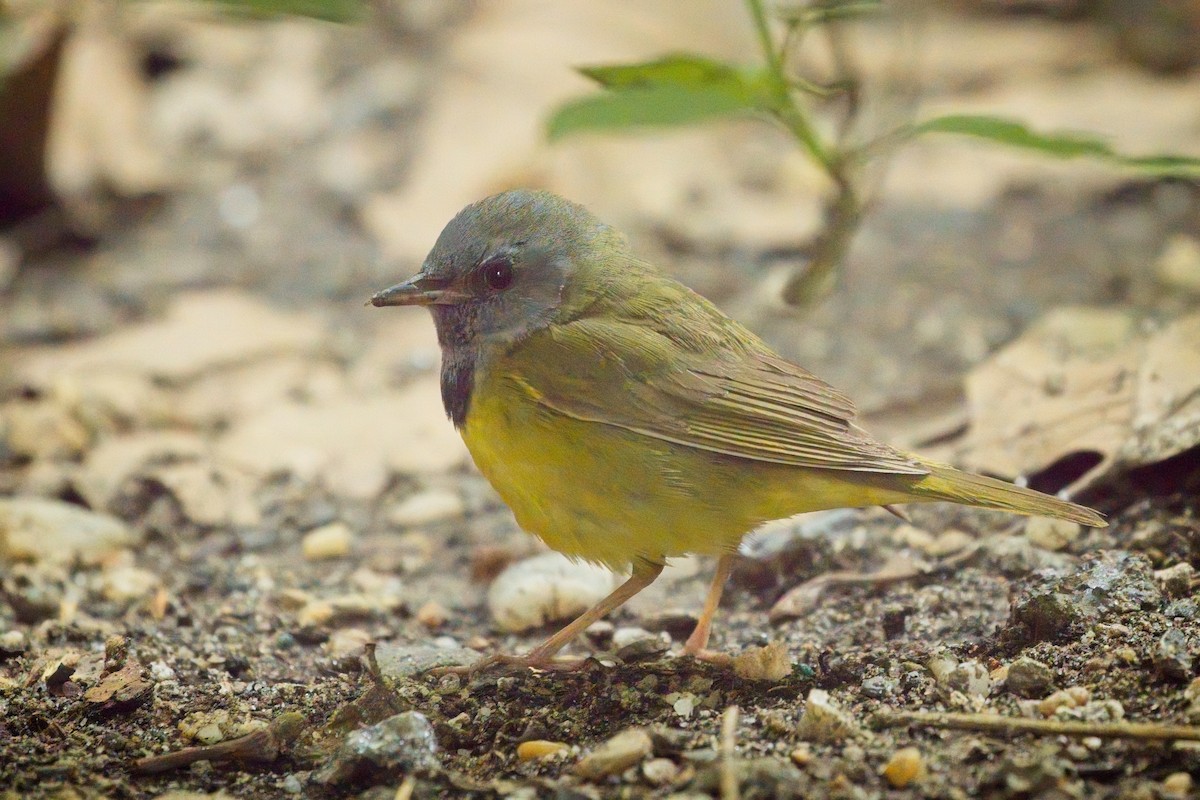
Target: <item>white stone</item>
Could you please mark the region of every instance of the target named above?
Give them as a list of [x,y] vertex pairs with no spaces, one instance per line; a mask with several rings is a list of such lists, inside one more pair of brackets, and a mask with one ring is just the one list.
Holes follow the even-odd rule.
[[91,564],[97,563],[119,550],[136,545],[140,538],[124,522],[112,516],[96,513],[62,501],[23,497],[0,499],[0,560],[30,560],[49,563],[66,564],[78,560]]
[[545,553],[510,565],[493,582],[488,593],[487,604],[492,617],[498,626],[507,631],[522,631],[543,626],[549,622],[574,618],[611,592],[617,583],[617,577],[609,570],[583,562],[573,562],[558,553]]

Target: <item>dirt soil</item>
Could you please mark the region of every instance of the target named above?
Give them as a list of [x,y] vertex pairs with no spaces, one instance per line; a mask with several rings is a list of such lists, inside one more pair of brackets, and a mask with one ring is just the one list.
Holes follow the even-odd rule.
[[[432,325],[423,313],[363,308],[363,300],[416,267],[382,243],[365,207],[427,165],[420,124],[443,103],[437,92],[457,37],[476,36],[469,7],[416,2],[383,33],[297,21],[244,24],[150,16],[133,26],[145,108],[164,144],[163,184],[138,200],[112,194],[89,241],[31,248],[0,296],[0,798],[805,797],[1179,798],[1196,795],[1200,744],[1105,734],[1107,723],[1200,724],[1200,453],[1183,428],[1145,465],[1110,468],[1078,498],[1109,516],[1105,530],[1050,525],[952,506],[911,507],[909,523],[878,509],[814,514],[772,525],[748,543],[721,608],[712,646],[737,655],[775,644],[761,668],[722,669],[675,656],[695,619],[713,564],[688,558],[568,652],[592,657],[579,671],[433,677],[418,668],[537,644],[555,625],[505,632],[489,608],[488,590],[505,567],[542,554],[475,470],[439,406]],[[1200,183],[1104,173],[1058,181],[1026,163],[980,168],[997,177],[970,202],[922,200],[912,163],[898,162],[829,299],[804,313],[780,310],[771,290],[803,254],[803,238],[713,239],[655,220],[629,230],[636,247],[755,328],[777,348],[858,400],[868,428],[908,447],[938,447],[968,424],[963,377],[1053,309],[1103,305],[1151,332],[1196,310],[1200,289]],[[940,23],[974,41],[1028,34],[1065,52],[1104,39],[1084,23],[963,17]],[[1092,732],[1007,735],[914,722],[886,725],[887,711],[953,712],[1092,725]],[[1031,86],[1050,105],[1076,75],[1055,62],[1008,74],[981,43],[978,71],[995,70],[990,83],[961,79],[948,93]],[[1077,70],[1124,97],[1130,73],[1171,95],[1196,78],[1148,76],[1109,51],[1088,50]],[[566,589],[536,570],[514,610],[537,617]],[[1056,491],[1096,462],[1066,452],[1031,479]],[[793,592],[825,574],[899,569],[905,577]],[[153,759],[206,746],[190,764]]]

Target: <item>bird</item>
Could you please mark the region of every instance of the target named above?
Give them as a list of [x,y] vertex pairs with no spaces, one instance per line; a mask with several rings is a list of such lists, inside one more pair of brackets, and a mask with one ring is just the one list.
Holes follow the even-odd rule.
[[467,205],[445,226],[415,276],[372,295],[372,306],[424,306],[431,312],[441,352],[440,387],[444,408],[476,465],[512,512],[519,526],[565,556],[630,574],[612,592],[524,655],[495,654],[480,664],[555,670],[577,663],[555,658],[577,635],[653,583],[670,558],[692,555],[716,556],[716,569],[695,628],[683,646],[683,655],[724,664],[729,657],[708,647],[714,617],[742,538],[766,522],[812,511],[939,501],[1104,526],[1103,516],[1081,505],[905,453],[873,438],[856,421],[856,407],[846,395],[782,356],[711,302],[635,255],[626,238],[582,206],[544,190],[512,189]]

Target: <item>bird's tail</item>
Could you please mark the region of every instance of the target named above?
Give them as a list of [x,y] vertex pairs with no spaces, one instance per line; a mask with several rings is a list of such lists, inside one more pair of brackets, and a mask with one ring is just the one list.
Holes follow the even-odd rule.
[[1092,527],[1106,527],[1107,523],[1099,513],[1089,508],[1030,489],[1021,487],[1002,481],[957,470],[949,466],[928,462],[923,462],[930,470],[929,474],[912,487],[912,493],[925,498],[1011,512],[1019,514],[1051,517],[1075,522]]

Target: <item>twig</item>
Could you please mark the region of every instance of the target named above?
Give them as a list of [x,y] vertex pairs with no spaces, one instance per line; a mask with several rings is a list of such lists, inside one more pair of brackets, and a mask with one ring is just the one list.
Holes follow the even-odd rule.
[[735,762],[736,731],[739,719],[739,706],[731,705],[723,712],[720,740],[720,787],[722,800],[740,800],[740,792],[739,777]]
[[208,746],[190,747],[165,754],[140,758],[133,763],[133,772],[141,774],[159,773],[185,767],[195,762],[205,760],[215,763],[230,762],[245,764],[266,764],[274,761],[290,749],[304,727],[304,716],[296,712],[286,712],[275,719],[266,727],[235,739]]
[[872,720],[877,727],[893,727],[915,724],[936,728],[978,731],[1006,735],[1015,735],[1027,733],[1052,736],[1092,737],[1113,739],[1122,738],[1155,741],[1172,741],[1177,740],[1200,741],[1200,726],[1141,722],[1114,722],[1102,723],[1009,717],[996,714],[904,711],[877,711]]

